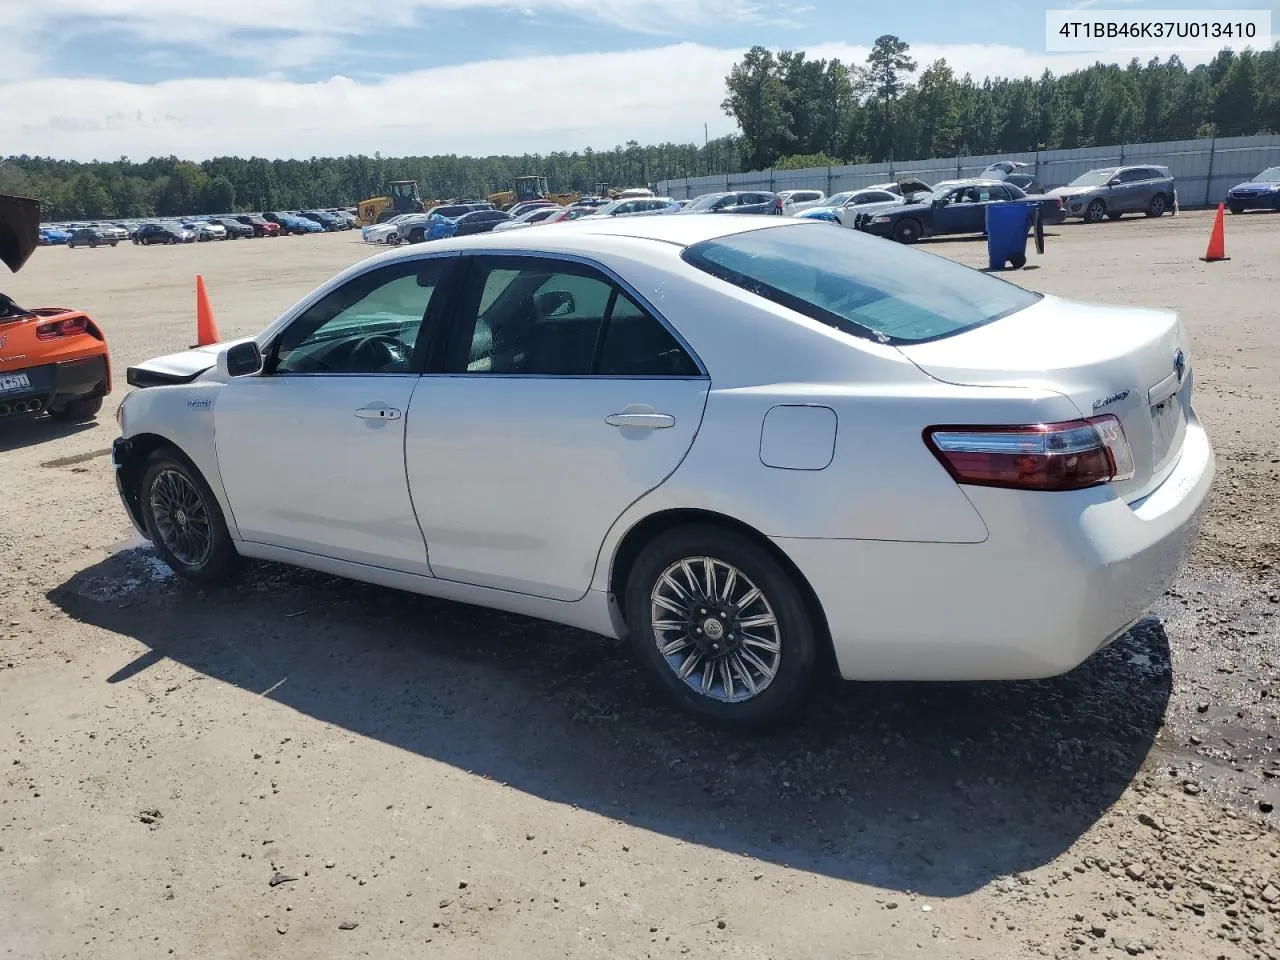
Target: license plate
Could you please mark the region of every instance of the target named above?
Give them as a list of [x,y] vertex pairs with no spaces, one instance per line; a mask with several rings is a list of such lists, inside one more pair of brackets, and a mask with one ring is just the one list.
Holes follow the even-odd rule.
[[1174,395],[1151,407],[1153,443],[1153,464],[1159,466],[1167,458],[1184,422],[1184,414],[1183,407],[1178,396]]
[[0,393],[4,393],[22,390],[30,389],[30,381],[27,374],[14,374],[10,375],[0,375]]

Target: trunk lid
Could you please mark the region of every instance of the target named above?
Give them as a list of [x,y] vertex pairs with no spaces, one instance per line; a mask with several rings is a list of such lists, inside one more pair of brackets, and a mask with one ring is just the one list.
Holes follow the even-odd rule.
[[1188,339],[1174,311],[1086,304],[1045,296],[1040,302],[1020,312],[951,337],[927,343],[899,347],[902,353],[928,375],[943,382],[972,386],[1028,386],[1053,390],[1072,399],[1082,418],[1112,414],[1120,420],[1134,456],[1134,478],[1112,484],[1118,494],[1131,503],[1159,485],[1175,466],[1185,436],[1193,381]]

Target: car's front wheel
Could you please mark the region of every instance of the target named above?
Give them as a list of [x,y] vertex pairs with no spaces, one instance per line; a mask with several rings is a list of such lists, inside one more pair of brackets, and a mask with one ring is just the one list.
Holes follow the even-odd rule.
[[1245,209],[1243,204],[1229,204],[1228,208],[1233,215],[1239,215],[1243,214]]
[[193,581],[208,583],[224,580],[232,571],[238,558],[222,512],[214,494],[198,470],[183,458],[165,448],[152,453],[143,472],[140,501],[148,534],[159,556],[178,574]]
[[688,526],[663,532],[642,549],[628,575],[625,598],[628,629],[633,648],[658,685],[683,708],[705,718],[735,727],[752,728],[780,721],[800,707],[814,677],[818,657],[815,628],[796,582],[770,553],[746,537],[714,526]]
[[1107,214],[1105,202],[1100,199],[1095,199],[1089,203],[1085,211],[1084,218],[1086,222],[1093,223],[1098,223],[1102,221]]
[[409,238],[409,242],[413,244],[424,242],[426,238],[424,229],[419,228],[411,231]]

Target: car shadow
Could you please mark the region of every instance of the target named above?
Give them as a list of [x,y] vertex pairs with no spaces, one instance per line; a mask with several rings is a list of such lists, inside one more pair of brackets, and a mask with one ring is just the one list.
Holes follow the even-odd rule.
[[1150,750],[1170,696],[1170,650],[1162,625],[1152,617],[1065,677],[1035,682],[948,684],[849,684],[833,680],[820,687],[797,724],[772,734],[741,735],[707,727],[669,709],[654,693],[622,643],[525,618],[407,594],[268,563],[251,565],[235,587],[201,590],[170,577],[152,553],[130,548],[86,569],[49,593],[50,600],[75,619],[141,641],[149,650],[103,681],[124,684],[163,658],[338,727],[509,785],[536,797],[577,807],[685,841],[883,888],[949,898],[1044,864],[1064,853],[1119,798]]
[[33,415],[27,414],[10,416],[0,420],[0,453],[8,452],[58,440],[94,429],[97,421],[69,422],[61,421],[45,414]]

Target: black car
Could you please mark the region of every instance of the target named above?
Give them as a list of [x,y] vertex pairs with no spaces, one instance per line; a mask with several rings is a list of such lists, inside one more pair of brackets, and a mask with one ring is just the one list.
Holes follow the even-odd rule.
[[1038,194],[1030,195],[1006,181],[975,179],[940,184],[937,189],[917,202],[860,215],[855,220],[855,228],[904,243],[913,243],[927,236],[986,233],[986,209],[990,204],[1020,201],[1036,201],[1040,203],[1042,223],[1051,226],[1065,221],[1066,212],[1059,197]]
[[222,225],[226,230],[229,239],[236,239],[254,237],[256,234],[252,226],[242,223],[234,217],[209,217],[209,222]]
[[482,233],[491,231],[497,223],[513,219],[505,212],[489,209],[491,210],[478,210],[465,213],[453,219],[457,226],[456,236],[463,236]]
[[102,227],[82,227],[72,231],[66,245],[71,248],[80,246],[97,247],[101,245],[109,245],[113,247],[120,243],[116,232]]
[[740,214],[760,214],[783,215],[783,200],[774,193],[762,191],[738,191],[705,194],[694,199],[680,210],[681,214],[727,213]]
[[309,210],[311,211],[299,211],[297,215],[313,221],[324,227],[327,232],[334,232],[351,228],[349,223],[323,211]]
[[176,225],[154,222],[150,222],[140,225],[133,235],[133,242],[140,245],[171,244],[195,242],[195,234]]

